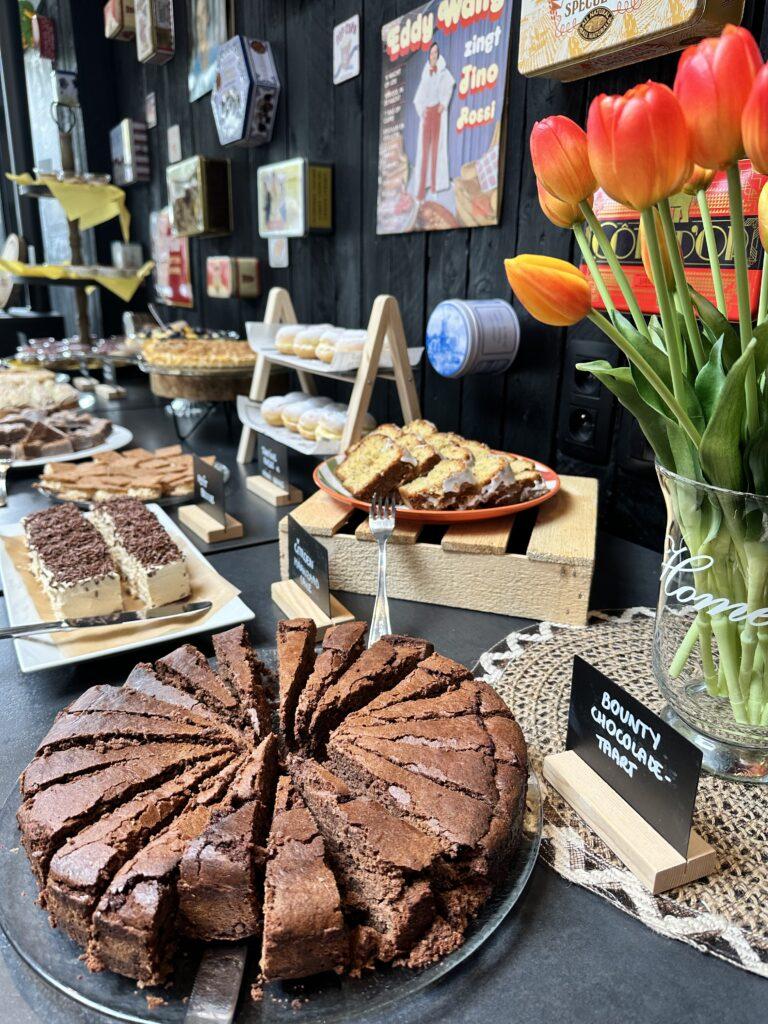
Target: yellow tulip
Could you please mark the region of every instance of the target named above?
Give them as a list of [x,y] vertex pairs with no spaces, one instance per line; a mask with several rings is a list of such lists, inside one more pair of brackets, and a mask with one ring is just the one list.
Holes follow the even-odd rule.
[[504,261],[508,281],[515,295],[528,312],[539,321],[553,326],[562,327],[573,325],[588,315],[592,309],[589,281],[580,270],[566,261],[545,256],[526,254]]

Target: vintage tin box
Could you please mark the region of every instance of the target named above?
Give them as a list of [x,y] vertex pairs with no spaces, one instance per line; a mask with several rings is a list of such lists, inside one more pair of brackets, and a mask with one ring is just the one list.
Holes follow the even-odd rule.
[[215,81],[211,97],[212,108],[220,143],[224,145],[254,146],[268,143],[272,138],[280,89],[280,85],[270,43],[237,34],[221,46],[218,52]]
[[108,0],[104,7],[104,29],[105,37],[120,41],[132,41],[135,36],[135,21],[134,0]]
[[208,256],[206,263],[206,283],[208,296],[218,298],[255,298],[261,294],[260,264],[258,258],[246,257]]
[[330,231],[332,227],[332,166],[323,164],[310,164],[305,158],[296,158],[259,167],[257,171],[257,187],[259,234],[262,238],[279,237],[302,237],[310,231]]
[[166,178],[171,226],[175,236],[217,235],[230,233],[232,228],[231,168],[229,160],[202,157],[197,155],[166,167]]
[[565,81],[577,79],[618,67],[653,58],[682,48],[707,36],[719,34],[726,23],[739,24],[743,16],[744,0],[522,0],[518,68],[523,75],[552,77]]
[[143,123],[126,118],[113,128],[110,133],[110,148],[112,163],[112,175],[115,185],[124,186],[149,181],[151,176],[148,141],[146,127]]
[[137,57],[141,63],[164,64],[174,56],[175,50],[174,17],[172,0],[134,0]]

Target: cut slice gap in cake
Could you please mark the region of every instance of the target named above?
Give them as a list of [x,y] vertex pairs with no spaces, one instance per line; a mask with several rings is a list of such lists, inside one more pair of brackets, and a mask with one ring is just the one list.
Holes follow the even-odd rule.
[[325,692],[357,659],[363,651],[363,641],[367,627],[365,622],[353,621],[328,629],[323,640],[321,651],[317,658],[312,672],[298,699],[294,723],[294,731],[297,744],[305,748],[310,742],[310,723],[316,707]]

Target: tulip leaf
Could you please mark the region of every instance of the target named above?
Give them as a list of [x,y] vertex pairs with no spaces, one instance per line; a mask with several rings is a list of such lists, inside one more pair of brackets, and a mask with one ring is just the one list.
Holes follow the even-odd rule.
[[758,344],[755,355],[755,369],[758,380],[768,367],[768,344],[765,343],[768,341],[768,321],[753,329],[753,337],[757,340]]
[[711,302],[689,285],[691,296],[697,311],[702,321],[712,332],[715,338],[723,337],[723,344],[722,357],[725,370],[729,371],[740,355],[741,349],[739,335],[730,323]]
[[679,424],[675,422],[667,422],[666,427],[669,446],[672,453],[674,468],[678,474],[688,479],[702,481],[703,477],[698,453],[694,444]]
[[694,386],[706,420],[710,420],[725,382],[726,376],[722,364],[722,349],[723,341],[722,336],[712,347],[707,362],[697,375]]
[[[673,390],[671,371],[667,355],[644,336],[633,330],[627,340],[632,350],[638,354],[658,375],[669,390]],[[676,418],[656,390],[633,361],[629,354],[633,378],[640,394],[646,403],[671,420]],[[702,432],[705,426],[705,421],[700,404],[692,384],[687,376],[683,376],[681,382],[682,394],[677,396],[694,425]]]
[[709,482],[714,485],[734,490],[743,490],[744,475],[739,451],[746,406],[745,380],[750,367],[754,365],[756,349],[759,343],[753,340],[729,370],[710,419],[702,437],[700,448],[701,465]]
[[746,468],[749,475],[747,486],[749,490],[762,495],[768,495],[768,423],[764,423],[750,440],[745,455]]
[[661,464],[670,469],[674,469],[674,463],[664,426],[664,422],[639,394],[629,367],[614,367],[605,360],[597,360],[590,362],[577,364],[577,369],[590,373],[600,381],[635,418]]

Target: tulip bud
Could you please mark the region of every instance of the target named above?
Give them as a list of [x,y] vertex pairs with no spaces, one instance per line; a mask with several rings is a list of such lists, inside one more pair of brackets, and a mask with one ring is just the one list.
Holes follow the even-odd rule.
[[562,201],[549,193],[537,178],[537,187],[539,202],[542,210],[551,222],[560,228],[571,228],[576,224],[584,221],[584,217],[578,205]]
[[744,148],[755,169],[761,174],[768,174],[768,65],[764,65],[755,78],[746,104],[743,111],[741,124]]
[[[653,214],[659,246],[664,278],[667,288],[674,290],[675,286],[675,278],[669,251],[664,234],[661,219],[658,213],[655,209]],[[642,262],[646,275],[655,284],[645,228],[641,220],[640,229],[640,245]]]
[[758,204],[758,224],[760,240],[764,250],[768,253],[768,182],[766,182],[761,191]]
[[593,195],[596,188],[595,176],[589,163],[586,134],[583,129],[567,117],[555,115],[534,124],[530,138],[530,151],[535,174],[547,191],[561,201],[575,205]]
[[543,323],[559,327],[569,326],[578,322],[592,311],[589,281],[578,268],[563,260],[539,255],[521,255],[504,261],[508,281],[515,295],[529,313]]
[[674,89],[682,107],[692,140],[692,159],[705,168],[721,169],[733,164],[743,155],[742,116],[756,76],[763,63],[760,52],[752,35],[744,28],[727,25],[719,38],[708,38],[684,51],[680,58]]
[[706,191],[714,178],[716,171],[712,169],[703,168],[697,164],[694,164],[692,173],[683,187],[682,191],[691,196],[696,196],[700,190]]
[[591,104],[587,128],[589,158],[599,183],[612,198],[637,210],[643,210],[679,191],[689,176],[691,168],[689,135],[680,105],[671,90],[660,83],[649,82],[631,89],[622,96],[599,95]]

